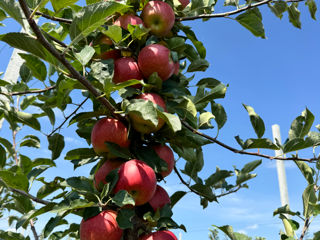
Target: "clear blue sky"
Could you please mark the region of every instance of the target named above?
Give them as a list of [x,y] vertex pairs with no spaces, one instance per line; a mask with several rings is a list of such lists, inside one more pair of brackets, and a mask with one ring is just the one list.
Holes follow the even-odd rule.
[[[250,124],[248,116],[241,103],[253,106],[263,119],[266,126],[265,136],[271,138],[271,125],[276,123],[281,126],[282,139],[285,140],[292,120],[307,107],[316,115],[315,124],[319,123],[320,112],[319,107],[320,65],[320,22],[311,19],[305,7],[301,6],[302,30],[294,28],[288,21],[286,13],[281,21],[273,15],[265,5],[261,8],[267,39],[256,38],[247,30],[235,21],[230,19],[213,19],[206,22],[198,21],[188,22],[207,49],[207,59],[210,63],[209,69],[204,73],[196,74],[196,80],[205,77],[214,77],[229,85],[226,98],[218,101],[225,107],[229,120],[220,132],[219,139],[232,146],[238,146],[233,137],[239,135],[244,139],[255,136]],[[207,209],[203,210],[199,204],[199,199],[191,193],[174,207],[174,218],[178,223],[182,223],[187,227],[188,233],[182,233],[182,240],[207,239],[209,227],[213,224],[220,226],[228,224],[232,225],[235,231],[244,232],[251,236],[262,236],[272,240],[279,239],[278,234],[282,227],[281,222],[272,216],[273,211],[280,206],[279,192],[275,165],[274,161],[264,160],[262,165],[256,170],[258,177],[249,182],[249,189],[244,189],[237,193],[221,199],[219,203],[211,203]],[[204,178],[214,172],[216,167],[232,170],[235,164],[239,169],[247,162],[258,159],[234,154],[216,145],[209,145],[204,148],[206,168],[200,173]],[[291,162],[286,165],[290,204],[293,211],[302,211],[301,195],[306,184],[300,173]],[[49,178],[53,178],[57,172],[62,176],[79,175],[87,176],[90,168],[82,167],[73,173],[73,165],[59,157],[57,161],[58,168],[49,171],[44,175]],[[77,137],[74,133],[74,127],[63,129],[62,134],[67,134],[65,153],[75,145],[86,147],[86,143]],[[0,72],[5,71],[11,51],[9,47],[0,42]],[[185,188],[179,183],[173,173],[164,185],[170,194],[179,189]],[[44,144],[42,149],[36,151],[32,150],[32,154],[39,156],[50,153]],[[311,232],[320,229],[320,220],[311,223]],[[0,137],[10,137],[6,124],[0,132]],[[16,26],[10,21],[6,21],[7,25],[13,30]],[[64,120],[61,114],[57,117],[57,124]],[[0,229],[6,228],[5,222],[0,220]],[[39,221],[36,226],[40,228],[44,225]],[[215,130],[206,132],[215,136]],[[0,33],[4,33],[6,29],[2,27]],[[177,166],[182,168],[183,164],[179,162]],[[262,151],[272,155],[272,151]],[[311,156],[311,151],[303,154]]]

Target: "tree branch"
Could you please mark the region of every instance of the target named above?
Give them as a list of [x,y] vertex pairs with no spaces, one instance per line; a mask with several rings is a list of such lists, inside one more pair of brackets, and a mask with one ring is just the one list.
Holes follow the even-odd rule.
[[36,90],[29,90],[21,92],[13,92],[6,95],[12,96],[21,95],[30,94],[34,94],[46,92],[56,88],[55,84],[54,86],[51,86],[44,89]]
[[47,205],[51,203],[51,202],[41,199],[38,198],[33,196],[33,195],[30,194],[21,190],[9,187],[8,189],[13,192],[17,193],[23,196],[27,197],[33,201],[39,203],[44,204],[42,205]]
[[[176,18],[176,21],[188,21],[198,19],[202,19],[219,18],[226,17],[240,13],[252,8],[254,8],[263,5],[273,2],[273,0],[265,0],[257,3],[251,4],[250,4],[244,7],[231,11],[222,13],[210,14],[201,14],[196,16],[192,16],[180,17]],[[288,0],[285,2],[300,2],[305,0]]]
[[28,222],[30,222],[30,226],[33,233],[34,237],[35,240],[39,240],[39,237],[35,228],[33,220],[32,219]]
[[47,40],[43,35],[41,31],[35,21],[31,17],[30,19],[31,13],[29,8],[27,5],[25,0],[19,0],[19,3],[30,26],[33,31],[37,37],[38,41],[63,65],[67,68],[72,77],[80,82],[90,92],[110,111],[113,117],[124,122],[127,120],[120,115],[115,113],[116,109],[105,97],[102,97],[103,95],[84,77],[75,69],[65,57],[65,56],[55,49]]
[[76,113],[89,98],[88,96],[84,101],[80,103],[78,107],[69,115],[68,115],[62,123],[48,135],[48,137],[52,136],[59,128],[60,130],[62,126],[66,123],[68,119]]
[[55,17],[42,13],[38,11],[35,14],[43,17],[50,20],[57,21],[61,23],[71,24],[72,22],[72,20],[67,19],[63,18]]
[[269,159],[272,160],[276,159],[277,160],[282,160],[284,161],[289,160],[302,161],[311,163],[319,160],[319,158],[308,158],[310,159],[295,157],[286,157],[288,158],[283,157],[271,156],[263,154],[257,153],[248,152],[243,150],[239,150],[225,144],[214,138],[210,136],[200,132],[193,128],[188,124],[185,121],[181,120],[182,124],[189,130],[194,133],[207,139],[214,143],[215,143],[223,147],[224,148],[229,150],[235,153],[240,154],[255,156],[256,156]]
[[310,224],[310,218],[306,218],[302,232],[300,237],[299,240],[303,240],[304,237],[306,232],[307,232],[308,229]]

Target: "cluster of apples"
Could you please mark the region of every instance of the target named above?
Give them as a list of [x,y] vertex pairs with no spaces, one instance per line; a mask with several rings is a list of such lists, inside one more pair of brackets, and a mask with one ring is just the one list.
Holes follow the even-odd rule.
[[[118,175],[118,179],[116,184],[112,191],[113,195],[124,189],[131,195],[135,202],[135,206],[142,206],[146,205],[152,208],[155,213],[167,204],[170,204],[170,199],[167,192],[163,188],[157,184],[157,177],[155,171],[148,165],[144,162],[138,159],[131,159],[126,161],[115,156],[111,153],[106,142],[114,143],[123,148],[130,148],[130,144],[135,139],[128,139],[129,132],[127,126],[117,119],[105,117],[96,122],[92,130],[91,137],[91,142],[96,153],[104,157],[104,162],[95,173],[94,178],[94,186],[98,191],[102,191],[104,184],[108,184],[106,178],[111,171],[117,171]],[[147,80],[153,73],[157,73],[160,78],[165,81],[173,75],[179,73],[179,63],[172,60],[170,50],[162,44],[156,43],[143,46],[136,56],[121,56],[121,51],[114,49],[104,52],[99,56],[103,59],[108,59],[112,58],[114,61],[114,73],[113,82],[117,84],[133,79],[140,80]],[[131,13],[122,15],[113,22],[127,31],[128,25],[137,25],[141,24],[150,30],[150,33],[160,38],[167,36],[170,32],[175,22],[175,15],[173,9],[168,3],[160,1],[149,1],[144,7],[139,17]],[[104,210],[99,214],[80,223],[80,240],[118,240],[122,239],[123,231],[118,225],[116,220],[117,216],[117,212],[113,210]],[[166,162],[167,168],[157,173],[162,179],[169,175],[172,171],[175,163],[173,152],[167,145],[153,142],[148,147],[152,148],[159,158]],[[165,123],[163,119],[159,117],[157,126],[151,125],[139,115],[131,114],[127,114],[134,130],[143,134],[148,134],[156,132],[162,128]],[[152,102],[155,107],[159,108],[163,111],[167,111],[165,102],[159,94],[151,92],[144,92],[134,98]],[[142,234],[139,239],[142,240],[177,240],[176,236],[169,230],[161,230],[155,232]],[[103,43],[109,45],[113,44],[111,40],[107,38],[103,38]],[[189,0],[179,0],[183,8],[189,3]],[[130,87],[141,89],[143,85],[137,84]]]

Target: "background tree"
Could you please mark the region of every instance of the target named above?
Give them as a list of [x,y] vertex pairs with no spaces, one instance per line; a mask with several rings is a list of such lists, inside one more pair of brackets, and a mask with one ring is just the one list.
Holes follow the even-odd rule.
[[[253,161],[234,171],[217,169],[211,176],[202,176],[198,174],[203,167],[202,146],[213,143],[236,153],[271,159],[275,158],[258,152],[251,152],[246,149],[282,149],[286,153],[317,146],[319,142],[319,132],[309,132],[315,118],[307,108],[292,124],[288,139],[284,145],[273,144],[271,140],[263,138],[265,127],[263,121],[250,106],[244,105],[257,136],[246,140],[237,139],[242,151],[228,145],[200,131],[212,128],[211,120],[215,119],[218,129],[222,128],[226,120],[225,110],[216,100],[225,96],[226,86],[214,78],[195,80],[187,74],[180,73],[164,82],[155,74],[141,81],[133,80],[122,83],[113,84],[114,62],[102,60],[100,54],[111,48],[121,50],[121,55],[132,54],[135,58],[146,44],[161,43],[169,48],[174,62],[180,61],[180,67],[188,73],[205,70],[209,65],[205,58],[207,52],[190,28],[183,25],[183,21],[236,15],[236,20],[251,31],[256,36],[265,37],[260,10],[256,7],[267,4],[279,18],[284,11],[288,12],[290,20],[295,27],[300,27],[298,2],[269,1],[251,2],[239,7],[239,2],[227,2],[226,5],[236,5],[238,10],[219,14],[212,14],[214,3],[194,1],[184,9],[179,3],[167,2],[175,7],[176,21],[170,36],[162,36],[142,26],[129,26],[127,30],[113,24],[119,13],[126,13],[130,4],[134,11],[140,11],[145,3],[131,2],[126,3],[87,1],[88,7],[78,7],[74,2],[51,1],[54,10],[47,9],[47,1],[4,1],[0,3],[2,20],[9,16],[26,26],[22,19],[26,18],[32,30],[30,34],[8,33],[1,35],[1,40],[16,48],[27,51],[21,55],[25,62],[20,69],[20,80],[16,85],[3,80],[1,84],[6,101],[2,101],[0,116],[7,121],[12,131],[12,140],[1,138],[1,156],[2,210],[11,210],[9,221],[16,222],[16,227],[31,227],[35,238],[60,239],[65,236],[78,238],[79,223],[68,223],[68,214],[74,214],[87,218],[108,207],[118,210],[118,224],[125,230],[124,239],[137,238],[131,234],[138,228],[149,231],[151,227],[164,228],[185,228],[173,221],[170,207],[161,208],[159,214],[136,207],[135,211],[121,207],[132,202],[130,195],[114,195],[111,190],[116,175],[100,194],[93,187],[92,178],[96,169],[105,160],[89,148],[78,148],[68,152],[64,158],[71,161],[76,168],[93,162],[97,163],[90,172],[91,176],[63,178],[58,176],[52,181],[45,178],[45,171],[56,165],[55,161],[60,155],[65,145],[64,137],[61,129],[66,122],[77,125],[77,134],[89,143],[92,128],[98,117],[106,115],[120,120],[129,126],[135,123],[132,116],[150,120],[152,126],[156,126],[160,116],[166,124],[162,129],[154,134],[141,136],[138,129],[130,129],[132,145],[129,152],[115,144],[107,143],[112,154],[126,160],[138,158],[147,162],[159,174],[164,164],[148,146],[156,142],[167,142],[180,158],[186,160],[184,170],[174,169],[180,180],[190,191],[198,195],[204,208],[211,202],[248,186],[244,183],[257,175],[252,173],[262,160]],[[286,235],[293,237],[299,223],[286,218],[284,214],[296,215],[303,220],[301,240],[309,227],[310,219],[318,213],[318,169],[312,170],[307,163],[317,163],[317,155],[301,159],[297,153],[288,158],[276,157],[281,160],[294,160],[309,184],[304,193],[304,211],[302,215],[287,208],[279,208],[276,212],[286,225]],[[145,92],[156,92],[166,99],[168,113],[142,101],[133,101],[132,97],[139,94],[139,90],[129,87],[141,83]],[[51,152],[51,158],[33,158],[24,154],[23,147],[39,147],[43,134],[47,136],[47,143],[42,142]],[[37,233],[34,223],[37,217],[48,212],[57,214],[50,219],[41,233]],[[63,112],[73,105],[77,106],[61,124],[55,124],[55,107]],[[231,226],[218,227],[232,239],[240,239],[240,233],[233,233]],[[3,231],[1,237],[7,239],[26,239],[17,233]],[[49,19],[59,24],[40,23],[41,29],[32,19],[38,16]],[[171,196],[171,207],[188,192],[179,191]],[[99,43],[102,33],[112,39],[112,47]],[[311,16],[315,17],[316,6],[314,1],[307,1]],[[54,232],[56,226],[70,224],[65,230]],[[47,116],[53,126],[51,131],[43,120]],[[31,127],[34,131],[30,135],[30,128],[23,132],[24,126]],[[198,88],[194,91],[188,91],[191,84]],[[34,180],[38,184],[37,189],[31,189]],[[32,204],[39,203],[44,207]]]

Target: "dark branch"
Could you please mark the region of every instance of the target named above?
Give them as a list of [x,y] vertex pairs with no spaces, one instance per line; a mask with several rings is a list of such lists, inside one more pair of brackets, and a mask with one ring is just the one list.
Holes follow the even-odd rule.
[[241,187],[243,186],[239,185],[237,187],[226,192],[221,193],[221,194],[215,196],[218,198],[231,194],[236,192],[241,189]]
[[114,106],[104,97],[102,97],[103,95],[84,77],[75,69],[65,57],[65,56],[55,49],[47,40],[43,35],[41,31],[35,21],[31,18],[30,19],[31,13],[29,8],[27,5],[25,0],[19,0],[19,3],[30,26],[37,37],[38,41],[63,65],[67,68],[73,78],[79,81],[83,86],[87,88],[87,90],[93,94],[93,96],[97,98],[111,113],[113,117],[117,119],[123,121],[127,121],[120,115],[115,113],[116,110]]
[[[263,5],[273,2],[273,0],[265,0],[254,4],[250,4],[244,7],[231,11],[222,13],[210,14],[203,14],[195,16],[189,16],[176,18],[176,21],[186,21],[198,19],[202,19],[219,18],[227,17],[233,15],[243,12],[249,9],[257,7]],[[303,0],[288,0],[285,2],[301,2],[305,0]]]
[[37,11],[37,12],[34,14],[39,15],[47,19],[54,20],[52,21],[57,21],[61,23],[65,23],[70,24],[72,23],[72,20],[67,19],[63,18],[55,17],[42,13]]
[[9,190],[13,192],[17,193],[26,197],[27,197],[33,201],[39,203],[46,205],[50,204],[51,202],[41,199],[38,198],[33,196],[33,195],[30,194],[21,190],[9,187]]
[[33,233],[34,237],[35,240],[39,240],[39,237],[35,228],[33,220],[31,218],[30,222],[30,226]]
[[61,129],[63,125],[67,122],[68,119],[76,113],[89,98],[88,96],[84,101],[80,103],[78,107],[69,115],[68,115],[62,123],[48,135],[48,137],[52,136],[57,130]]
[[275,156],[271,156],[263,154],[257,153],[248,152],[243,150],[239,150],[227,145],[212,137],[200,132],[193,128],[185,122],[186,121],[181,120],[182,124],[188,129],[194,133],[207,139],[214,143],[215,143],[223,147],[224,148],[229,150],[235,153],[240,154],[255,156],[256,156],[269,159],[272,160],[276,159],[277,160],[281,160],[285,161],[290,160],[300,161],[309,162],[314,162],[319,160],[319,158],[312,158],[308,159],[296,157],[287,157],[289,158]]

